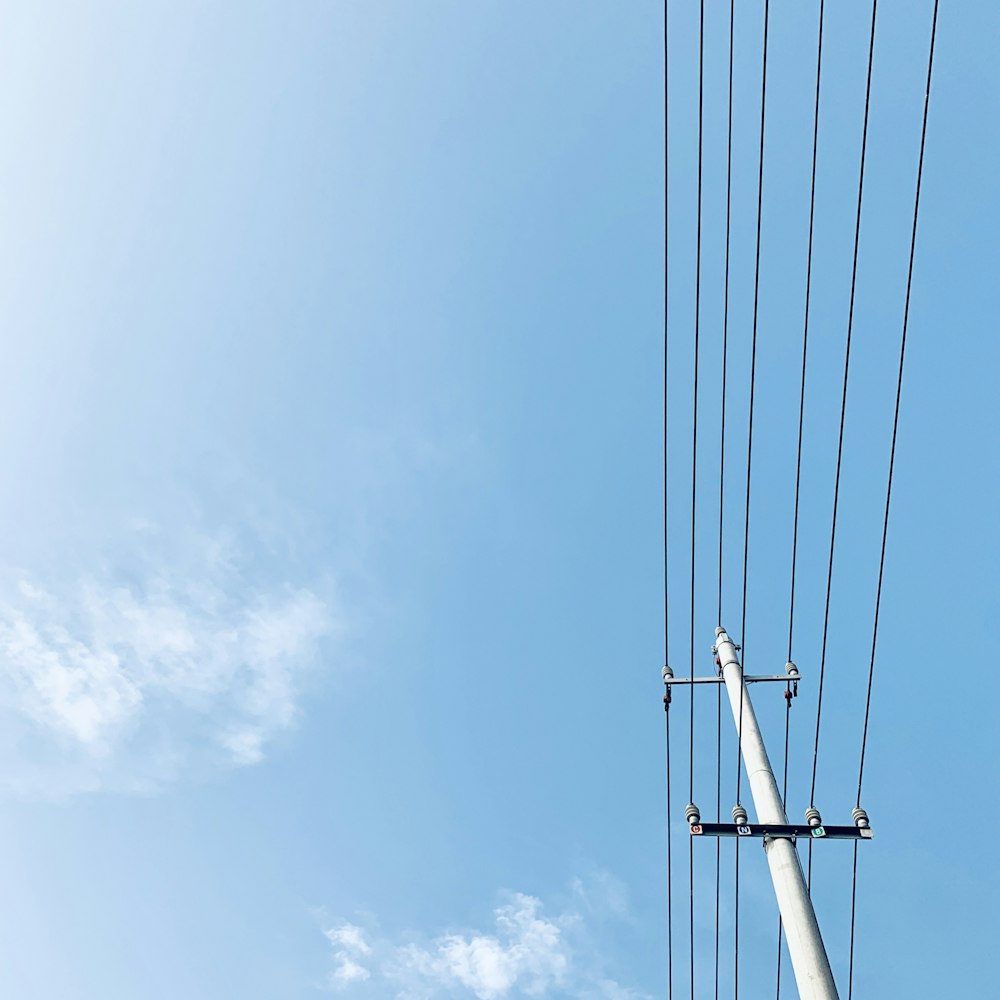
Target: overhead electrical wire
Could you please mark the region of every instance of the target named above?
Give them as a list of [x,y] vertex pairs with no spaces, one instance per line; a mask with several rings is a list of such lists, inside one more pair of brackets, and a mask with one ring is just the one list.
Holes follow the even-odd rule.
[[[818,154],[818,141],[825,0],[819,1],[816,75],[812,148],[809,215],[806,264],[806,274],[797,440],[789,606],[788,647],[787,660],[793,662],[793,639],[801,481],[802,458],[811,294],[812,262],[814,234],[816,185]],[[783,805],[787,812],[787,785],[791,692],[786,685],[786,703],[784,745],[784,772],[782,798]],[[781,962],[782,922],[779,914],[776,969],[776,998],[780,998],[781,986]]]
[[[871,650],[859,768],[858,787],[856,805],[860,807],[868,731],[882,589],[898,428],[905,358],[923,169],[935,46],[939,0],[935,0],[933,9],[917,171],[901,336],[895,400],[880,553]],[[857,885],[857,844],[855,841],[852,875],[851,914],[849,956],[849,1000],[853,994],[854,950]]]
[[[716,848],[715,889],[716,894],[715,905],[715,945],[714,968],[715,998],[718,1000],[719,992],[720,962],[720,899],[721,877],[721,838],[716,837]],[[721,682],[716,685],[717,697],[717,741],[716,754],[717,762],[716,785],[716,823],[721,822]]]
[[[668,0],[663,1],[663,102],[664,200],[663,371],[663,523],[664,665],[669,665],[669,647],[668,472],[668,395],[669,265],[669,37]],[[666,753],[666,786],[667,808],[666,812],[667,896],[667,988],[668,1000],[672,1000],[673,994],[672,861],[671,802],[670,759],[669,687],[664,694]]]
[[[693,789],[695,672],[695,635],[696,553],[698,399],[702,230],[703,142],[704,76],[704,26],[705,2],[701,0],[699,10],[698,131],[696,229],[696,266],[694,332],[694,346],[691,493],[690,628],[690,678],[689,757],[689,803],[694,801]],[[694,839],[689,837],[689,891],[690,989],[693,998],[695,990],[694,887]]]
[[[787,799],[789,744],[789,721],[791,705],[791,692],[786,684],[786,711],[784,741],[784,753],[782,795],[782,807],[787,813]],[[781,983],[781,955],[782,933],[782,919],[779,911],[777,943],[777,950],[776,997],[780,997]]]
[[871,651],[859,769],[857,805],[860,806],[870,712],[871,699],[888,529],[904,367],[916,242],[918,218],[932,75],[938,8],[938,0],[934,2],[927,75],[917,173],[906,288],[890,452],[877,585]]
[[[746,631],[748,563],[754,404],[759,301],[761,230],[764,162],[769,1],[765,0],[764,8],[759,155],[753,314],[752,325],[751,356],[747,449],[742,592],[741,635],[742,652],[741,663],[745,669],[745,635]],[[740,804],[742,758],[737,745],[737,771],[736,800]],[[742,723],[742,700],[741,696],[740,723]],[[741,737],[741,726],[737,735]]]
[[[718,582],[717,624],[722,625],[724,547],[725,451],[726,402],[728,359],[728,335],[731,226],[733,91],[735,0],[730,0],[728,94],[726,213],[722,355],[721,413],[720,426]],[[715,1000],[719,998],[720,965],[721,840],[716,838],[715,897],[715,936],[714,969]],[[721,682],[716,685],[717,701],[716,791],[716,822],[721,822]]]
[[[810,789],[810,807],[814,807],[827,646],[840,484],[850,365],[850,357],[855,305],[866,155],[878,0],[873,0],[868,57],[862,138],[861,146],[850,294],[838,441],[826,589],[818,687],[814,751]],[[808,854],[808,880],[811,889],[812,843],[810,839]]]
[[724,531],[724,506],[727,372],[730,270],[732,164],[732,128],[734,44],[734,24],[735,0],[730,0],[729,43],[728,101],[726,217],[723,318],[720,442],[719,505],[718,578],[717,611],[717,624],[722,626]]
[[666,810],[667,832],[667,898],[668,902],[667,925],[667,968],[668,998],[673,998],[672,913],[672,867],[671,832],[671,786],[669,688],[664,699],[665,717],[666,759],[666,790],[667,806]]
[[792,661],[799,517],[803,437],[809,330],[817,168],[818,152],[818,133],[821,85],[822,52],[825,2],[820,0],[819,15],[811,173],[805,293],[797,443],[790,588],[788,641],[788,660]]
[[[753,428],[759,302],[763,183],[764,167],[769,1],[764,2],[761,89],[755,260],[748,423],[742,588],[741,643],[743,647],[741,659],[741,675],[745,666],[745,651],[751,483]],[[734,934],[734,1000],[738,1000],[739,990],[739,837],[735,845]],[[741,684],[741,696],[738,716],[736,756],[737,760],[736,798],[737,805],[741,803],[743,693],[746,684]]]

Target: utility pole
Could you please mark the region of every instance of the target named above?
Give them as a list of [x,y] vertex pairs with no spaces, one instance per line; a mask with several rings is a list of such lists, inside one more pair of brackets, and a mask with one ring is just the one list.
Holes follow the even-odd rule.
[[786,664],[786,675],[744,677],[734,641],[721,626],[716,631],[717,677],[675,678],[669,666],[662,672],[667,689],[665,703],[669,711],[671,686],[688,683],[725,683],[756,813],[756,824],[750,825],[745,811],[739,803],[733,810],[734,824],[702,823],[697,806],[689,803],[686,813],[692,836],[736,836],[762,839],[783,924],[800,1000],[840,1000],[795,845],[798,836],[818,840],[842,839],[871,840],[873,835],[866,813],[860,808],[853,810],[854,826],[824,827],[817,809],[807,809],[807,825],[790,825],[768,757],[748,690],[748,682],[782,682],[797,690],[799,674],[793,663]]
[[[792,965],[801,1000],[840,1000],[794,842],[788,837],[764,836],[764,847],[784,928]],[[721,625],[717,630],[716,647],[720,670],[730,700],[758,823],[762,825],[788,825],[787,817],[756,718],[735,645]]]

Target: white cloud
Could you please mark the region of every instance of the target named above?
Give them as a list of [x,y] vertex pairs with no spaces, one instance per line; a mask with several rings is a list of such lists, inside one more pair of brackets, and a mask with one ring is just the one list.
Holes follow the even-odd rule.
[[429,949],[411,945],[399,950],[396,976],[414,988],[422,983],[446,987],[461,986],[480,1000],[496,1000],[509,994],[515,987],[526,996],[543,996],[550,985],[558,985],[565,977],[569,964],[569,953],[559,925],[541,916],[542,903],[534,897],[517,894],[510,903],[495,910],[496,934],[448,935],[436,940]]
[[364,981],[370,978],[369,970],[342,952],[337,954],[338,965],[332,974],[332,980],[337,985],[346,986],[359,981]]
[[335,966],[330,978],[330,984],[336,989],[343,989],[354,983],[363,982],[370,978],[370,970],[360,963],[360,959],[371,954],[371,948],[366,942],[363,931],[359,927],[348,923],[324,931],[325,935],[335,949],[334,954]]
[[[323,932],[334,949],[330,987],[341,991],[354,986],[351,996],[394,996],[399,1000],[437,1000],[444,997],[459,1000],[512,1000],[516,998],[572,997],[578,1000],[649,1000],[646,994],[624,986],[605,975],[601,953],[583,916],[574,910],[547,916],[541,899],[516,892],[494,910],[491,930],[446,933],[428,940],[402,941],[373,937],[349,922]],[[586,887],[577,879],[572,888],[577,897]],[[626,915],[618,909],[605,915],[618,918]]]
[[9,788],[58,794],[86,788],[156,786],[196,759],[244,765],[258,763],[271,739],[294,722],[303,677],[317,662],[322,641],[340,628],[339,617],[329,601],[306,587],[258,580],[242,568],[250,561],[238,551],[213,539],[199,539],[193,555],[190,544],[172,572],[162,552],[119,573],[80,580],[69,586],[44,586],[22,575],[0,603],[0,726],[4,731],[0,781]]
[[329,929],[323,933],[334,946],[340,946],[351,953],[365,956],[371,954],[371,948],[366,942],[364,933],[361,928],[349,923],[345,923],[337,927]]

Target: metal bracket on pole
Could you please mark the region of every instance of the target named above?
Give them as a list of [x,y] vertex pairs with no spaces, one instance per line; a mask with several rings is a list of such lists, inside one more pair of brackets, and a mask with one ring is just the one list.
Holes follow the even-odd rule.
[[795,840],[799,837],[816,840],[824,839],[869,840],[873,839],[873,832],[870,827],[846,826],[822,826],[775,824],[739,824],[700,823],[690,826],[690,833],[694,836],[743,837],[760,838],[782,838]]
[[[674,677],[668,678],[664,681],[668,686],[678,684],[714,684],[725,683],[724,678],[720,677],[708,677],[682,678]],[[799,676],[777,675],[747,675],[743,678],[747,683],[762,682],[797,682]]]

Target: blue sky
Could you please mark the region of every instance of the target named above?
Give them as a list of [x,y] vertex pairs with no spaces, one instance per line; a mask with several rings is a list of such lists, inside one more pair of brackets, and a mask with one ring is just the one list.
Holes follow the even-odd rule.
[[[662,6],[652,3],[342,2],[5,4],[0,38],[0,299],[6,363],[0,367],[0,513],[7,528],[0,567],[0,843],[7,903],[0,918],[0,984],[5,995],[43,1000],[163,998],[645,998],[665,995],[665,897],[662,667]],[[991,305],[997,272],[997,9],[978,4],[942,5],[864,801],[877,835],[861,852],[855,987],[859,995],[988,995],[986,951],[997,933],[983,847],[962,829],[995,827],[995,672],[979,667],[996,598],[999,415],[990,385],[1000,357]],[[828,821],[849,820],[856,774],[931,2],[881,2],[817,801]],[[768,673],[784,664],[817,5],[772,2],[746,667]],[[804,678],[793,714],[789,812],[799,819],[807,800],[870,6],[828,3],[795,656]],[[671,662],[686,673],[697,48],[696,4],[671,4]],[[696,669],[711,671],[724,225],[726,4],[708,3]],[[729,373],[733,390],[723,623],[738,633],[746,387],[752,296],[761,2],[738,4]],[[751,851],[743,867],[742,990],[772,990],[776,912],[763,858]],[[837,979],[845,984],[851,852],[831,842],[816,860],[817,905]],[[713,851],[697,858],[696,995],[711,995]],[[686,889],[686,696],[677,696],[675,813],[676,886]],[[695,799],[714,810],[714,698],[696,702]],[[724,849],[723,991],[731,991],[731,857]],[[780,741],[781,694],[756,694],[762,724]],[[686,969],[687,935],[680,910],[674,963]]]

